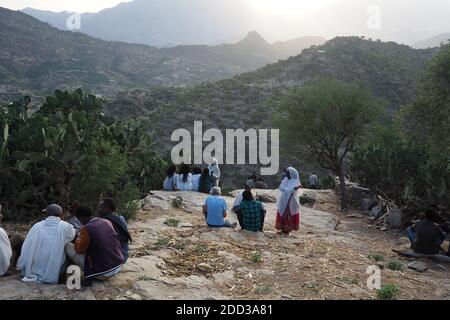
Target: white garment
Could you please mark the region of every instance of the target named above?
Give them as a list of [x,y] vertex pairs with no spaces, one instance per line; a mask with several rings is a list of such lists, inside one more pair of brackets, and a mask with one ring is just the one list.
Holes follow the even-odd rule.
[[213,158],[212,161],[212,162],[208,167],[210,175],[212,176],[215,181],[215,186],[219,186],[219,182],[221,175],[221,174],[217,159]]
[[166,191],[173,191],[177,184],[177,174],[175,174],[171,177],[166,177],[163,183],[163,189]]
[[7,272],[10,265],[11,255],[12,257],[12,251],[8,235],[7,234],[1,227],[0,230],[0,276],[2,276]]
[[299,191],[295,189],[301,186],[299,174],[297,170],[291,167],[287,169],[290,174],[290,179],[286,177],[282,182],[279,189],[279,197],[277,203],[277,208],[280,215],[283,216],[285,212],[288,205],[290,205],[290,210],[291,214],[298,214],[300,206],[299,197]]
[[194,191],[198,192],[199,190],[199,185],[201,174],[195,174],[191,176],[193,177],[192,178],[193,190]]
[[22,247],[21,255],[18,262],[17,267],[21,272],[24,277],[21,281],[28,282],[32,282],[37,281],[49,284],[57,284],[62,267],[66,261],[65,246],[73,240],[75,236],[75,230],[73,226],[57,217],[52,216],[34,225],[29,232]]
[[177,189],[181,191],[192,191],[193,189],[192,178],[192,174],[190,173],[189,172],[186,182],[183,182],[183,175],[181,174],[180,173],[177,177]]
[[243,200],[243,195],[244,191],[243,191],[239,193],[234,202],[233,207],[234,208],[239,207],[241,203]]

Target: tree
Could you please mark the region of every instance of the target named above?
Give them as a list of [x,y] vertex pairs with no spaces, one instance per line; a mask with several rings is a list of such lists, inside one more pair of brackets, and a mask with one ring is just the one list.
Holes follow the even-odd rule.
[[433,206],[439,206],[449,210],[450,196],[450,43],[443,46],[430,62],[426,73],[421,83],[417,97],[411,104],[403,108],[401,112],[403,123],[404,133],[412,142],[423,150],[426,156],[417,169],[418,177],[411,192],[414,196]]
[[324,169],[329,170],[340,178],[341,207],[344,211],[348,209],[348,202],[345,181],[349,157],[368,129],[375,122],[381,111],[381,103],[366,89],[359,85],[351,85],[335,80],[317,80],[307,84],[303,87],[292,90],[282,101],[280,107],[280,115],[276,117],[275,123],[279,125],[284,142],[289,144],[291,150],[299,151],[303,155],[314,161]]

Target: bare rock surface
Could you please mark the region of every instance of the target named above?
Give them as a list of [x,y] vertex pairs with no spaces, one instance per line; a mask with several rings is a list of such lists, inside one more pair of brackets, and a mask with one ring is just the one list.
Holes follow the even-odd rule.
[[[332,191],[316,190],[302,190],[315,198],[317,202],[311,207],[305,206],[301,208],[301,230],[288,236],[278,234],[274,227],[276,212],[276,203],[265,203],[267,214],[264,234],[230,229],[213,229],[206,227],[201,209],[207,195],[191,192],[170,192],[154,191],[141,201],[141,209],[136,219],[130,222],[130,231],[134,240],[130,249],[130,258],[119,275],[105,282],[97,282],[89,287],[71,291],[64,285],[25,284],[16,276],[0,278],[0,299],[67,299],[71,300],[100,299],[138,300],[145,299],[357,299],[376,299],[376,292],[367,288],[367,267],[378,263],[369,256],[374,253],[384,256],[385,261],[404,259],[406,265],[409,261],[392,252],[393,247],[405,247],[404,236],[400,231],[381,231],[367,226],[369,218],[363,217],[357,219],[348,217],[362,212],[339,213],[338,197]],[[399,299],[450,299],[450,279],[448,275],[448,266],[428,263],[428,270],[423,274],[410,269],[399,272],[382,270],[382,284],[394,284],[400,287]],[[257,194],[270,198],[277,197],[277,190],[255,190]],[[180,196],[183,200],[181,207],[174,207],[172,201]],[[225,197],[230,209],[235,198]],[[236,216],[229,210],[228,219],[236,221]]]

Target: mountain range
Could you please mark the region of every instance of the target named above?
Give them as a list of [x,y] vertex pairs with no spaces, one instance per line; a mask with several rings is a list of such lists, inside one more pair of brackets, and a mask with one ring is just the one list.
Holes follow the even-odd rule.
[[450,39],[450,33],[443,33],[431,38],[422,41],[416,42],[413,46],[414,48],[421,49],[432,48],[439,47],[443,44],[449,43]]
[[41,97],[53,92],[55,88],[72,89],[80,87],[105,96],[110,96],[126,89],[177,86],[192,86],[205,81],[215,81],[231,77],[238,74],[255,70],[265,65],[298,53],[312,45],[322,44],[327,40],[317,37],[307,37],[285,42],[270,44],[255,32],[251,32],[242,40],[235,44],[228,44],[213,46],[200,45],[180,46],[162,49],[146,45],[100,40],[78,32],[62,31],[21,12],[0,8],[0,85],[0,102],[8,102],[26,93]]
[[[171,142],[171,134],[175,129],[184,128],[193,131],[194,121],[202,121],[204,130],[211,128],[226,129],[247,129],[252,128],[267,129],[274,128],[271,119],[277,110],[279,98],[290,88],[303,85],[304,83],[317,78],[334,78],[350,83],[361,83],[370,89],[387,107],[386,117],[392,117],[398,108],[408,103],[414,98],[420,77],[427,63],[435,53],[436,49],[419,50],[392,42],[371,41],[355,37],[340,37],[331,40],[321,46],[303,50],[302,54],[277,63],[270,64],[256,71],[243,74],[213,83],[204,83],[191,88],[158,88],[150,90],[134,90],[121,93],[108,101],[107,108],[108,113],[119,118],[138,117],[148,122],[148,129],[157,140],[157,146],[161,152],[168,154],[170,150],[177,143]],[[234,166],[227,174],[227,182],[239,187],[243,182],[242,177],[258,170],[257,166]],[[294,158],[284,155],[281,166],[297,164],[303,168],[308,168],[308,164],[302,159]]]
[[[81,32],[101,39],[146,44],[160,47],[197,44],[215,44],[242,37],[250,30],[258,30],[268,41],[286,40],[303,35],[320,35],[328,39],[338,36],[349,36],[356,35],[386,41],[394,41],[411,45],[417,42],[450,30],[450,2],[441,0],[327,0],[317,1],[316,9],[308,9],[308,1],[303,5],[293,4],[300,1],[282,1],[270,10],[263,10],[265,0],[261,0],[262,4],[258,4],[258,0],[135,0],[95,13],[85,13],[81,15]],[[58,13],[27,8],[25,12],[62,30],[67,30],[66,22],[71,13],[63,12]],[[279,9],[284,13],[276,13]]]
[[[202,120],[205,128],[272,128],[271,120],[281,96],[290,88],[303,85],[307,81],[318,78],[335,78],[349,83],[358,82],[366,86],[386,104],[389,116],[414,98],[419,79],[427,63],[438,49],[416,49],[393,42],[375,41],[358,37],[337,37],[318,46],[314,45],[285,60],[279,59],[297,51],[296,47],[302,40],[271,44],[266,41],[256,32],[251,32],[239,43],[214,46],[199,45],[181,46],[160,49],[152,46],[100,40],[78,32],[62,31],[23,13],[0,8],[0,102],[10,102],[24,94],[30,94],[38,101],[56,89],[74,89],[80,87],[87,91],[107,96],[106,112],[120,118],[137,117],[148,123],[148,129],[156,139],[157,147],[163,153],[167,153],[173,145],[170,140],[172,131],[179,128],[192,129],[194,121]],[[241,177],[253,168],[239,166],[234,168],[228,179],[234,185],[239,185]],[[285,156],[282,165],[300,161]]]

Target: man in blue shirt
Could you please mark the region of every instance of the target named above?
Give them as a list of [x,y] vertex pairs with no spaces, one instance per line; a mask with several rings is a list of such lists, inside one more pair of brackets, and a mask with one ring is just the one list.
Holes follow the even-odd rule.
[[223,228],[221,227],[230,228],[235,228],[237,225],[237,223],[231,223],[225,219],[227,215],[227,205],[224,199],[220,197],[221,193],[221,189],[218,187],[213,187],[211,190],[211,195],[207,198],[203,207],[203,212],[208,226],[218,228]]

